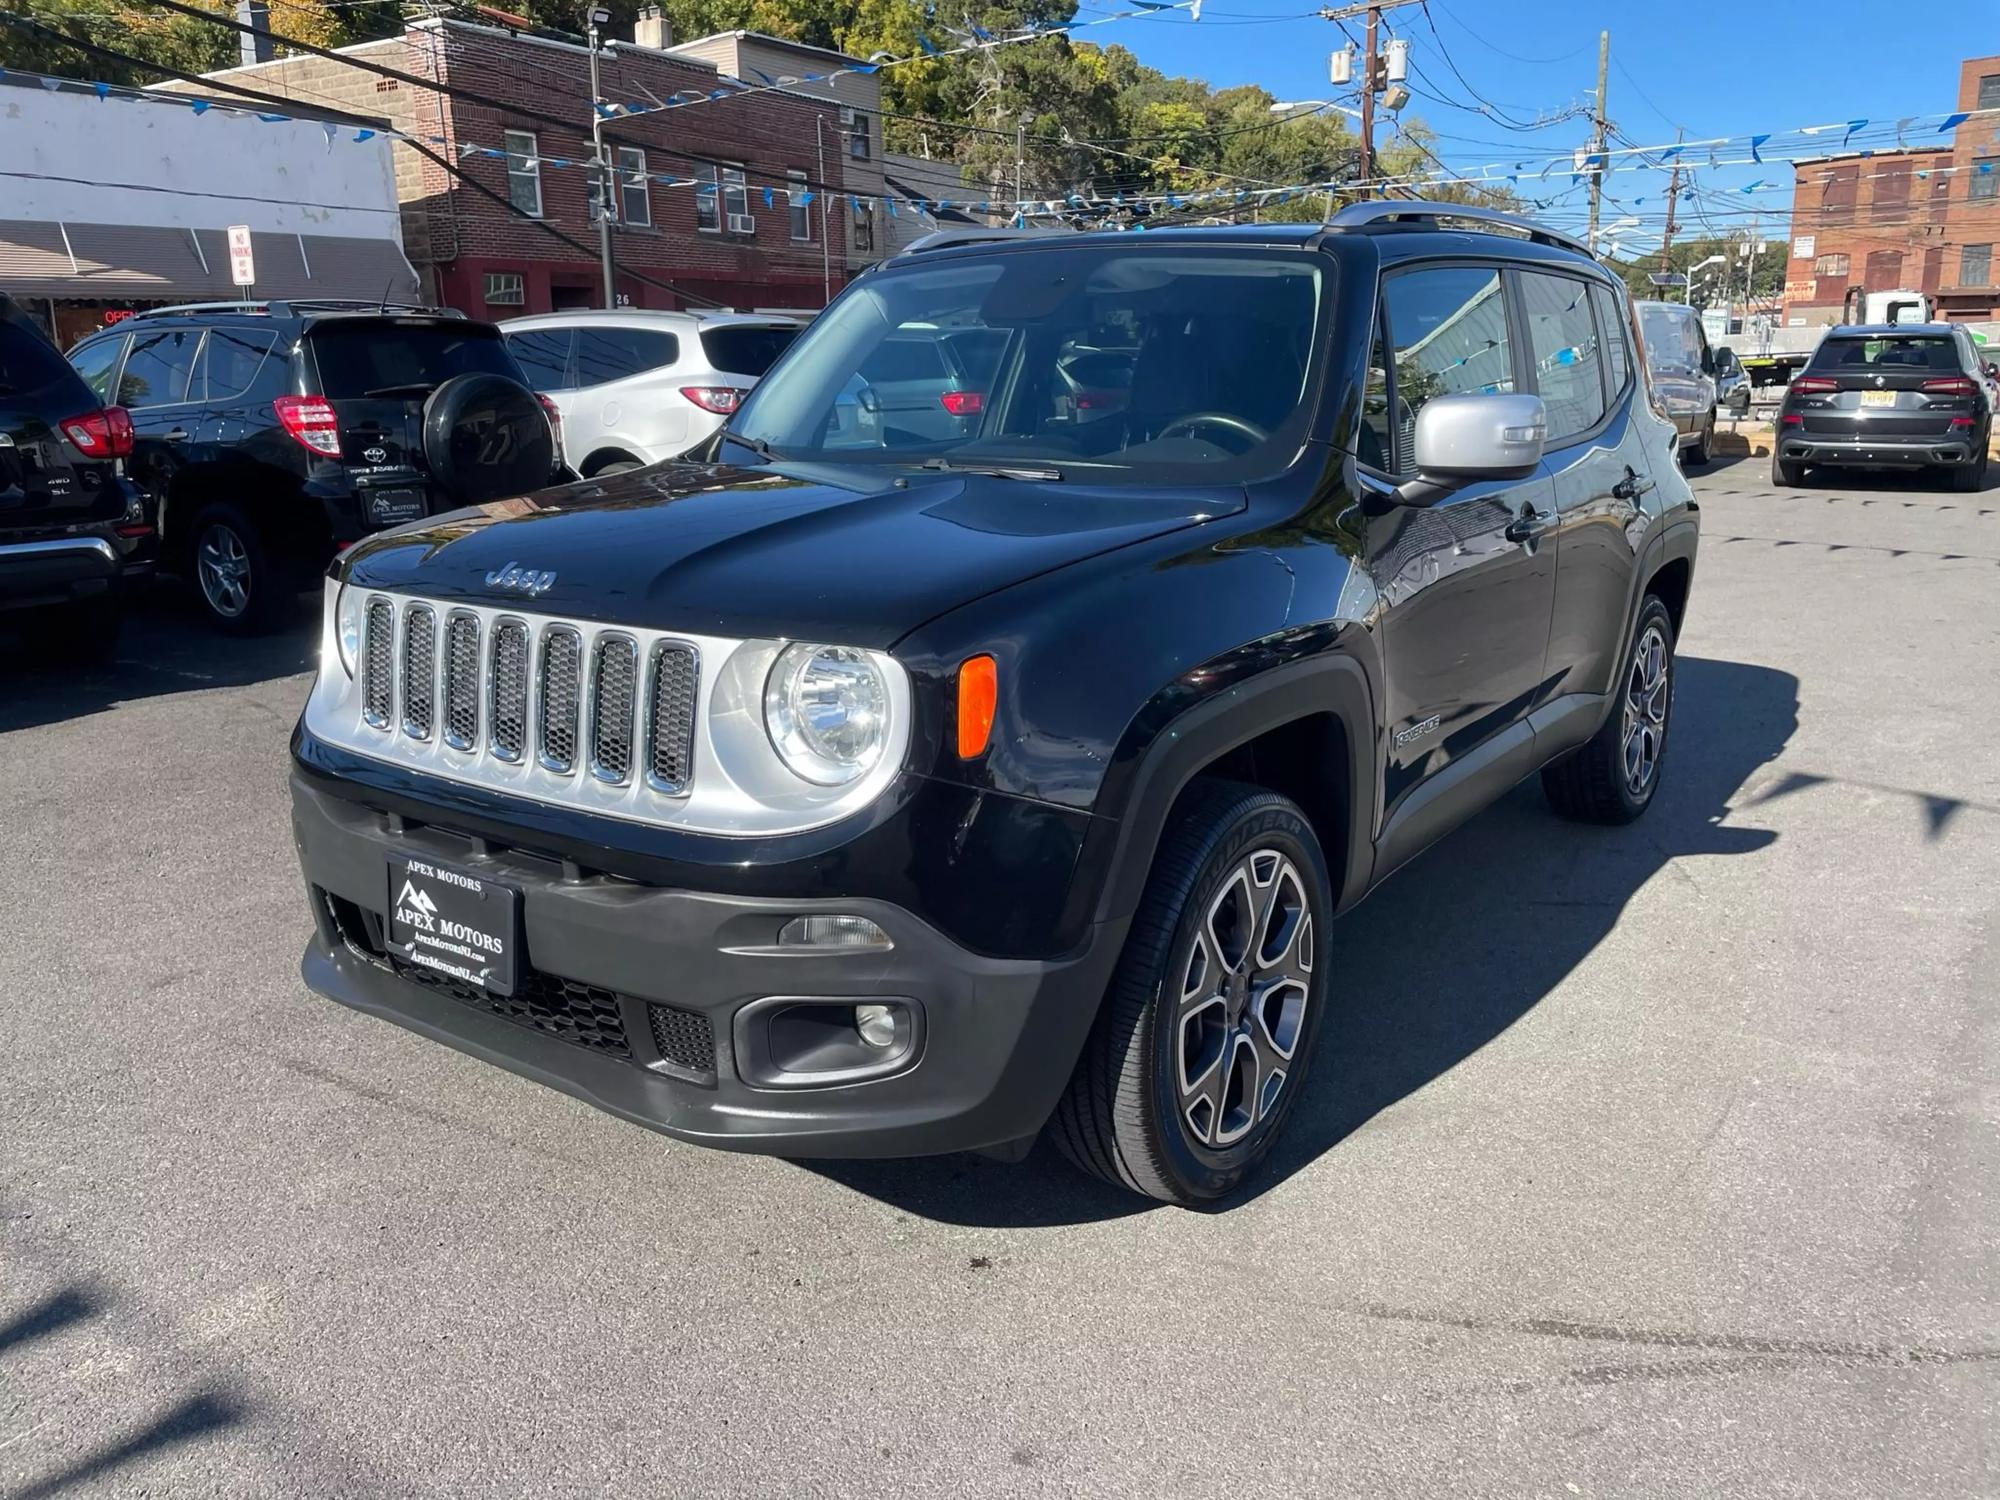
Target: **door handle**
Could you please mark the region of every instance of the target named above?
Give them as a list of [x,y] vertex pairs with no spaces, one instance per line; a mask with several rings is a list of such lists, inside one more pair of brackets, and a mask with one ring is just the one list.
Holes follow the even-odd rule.
[[1640,478],[1633,469],[1627,466],[1624,478],[1612,486],[1611,493],[1614,498],[1630,502],[1635,501],[1654,487],[1655,482],[1650,478]]
[[1507,540],[1524,544],[1531,541],[1555,524],[1557,514],[1553,511],[1537,511],[1532,503],[1526,503],[1516,518],[1508,524],[1503,533]]
[[160,435],[163,440],[173,442],[187,441],[189,434],[185,429],[177,428],[168,431]]

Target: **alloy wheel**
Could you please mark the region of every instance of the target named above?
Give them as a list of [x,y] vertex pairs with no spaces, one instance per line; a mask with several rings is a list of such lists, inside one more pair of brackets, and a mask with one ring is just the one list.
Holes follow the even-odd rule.
[[1313,920],[1304,882],[1292,860],[1274,848],[1261,848],[1244,856],[1230,871],[1201,919],[1179,986],[1174,1057],[1176,1106],[1195,1143],[1215,1151],[1235,1146],[1274,1111],[1281,1099],[1299,1042],[1310,992],[1314,942]]
[[251,569],[248,554],[241,537],[230,526],[217,522],[204,529],[197,548],[196,567],[199,585],[205,600],[217,615],[232,619],[242,615],[248,607],[251,582]]
[[1628,675],[1622,703],[1622,743],[1624,774],[1628,791],[1636,798],[1645,797],[1656,774],[1664,741],[1670,696],[1668,649],[1663,629],[1656,623],[1648,624],[1637,645]]

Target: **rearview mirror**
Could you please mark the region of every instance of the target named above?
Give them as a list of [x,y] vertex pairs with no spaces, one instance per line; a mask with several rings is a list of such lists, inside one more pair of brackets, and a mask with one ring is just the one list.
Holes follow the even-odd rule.
[[1471,481],[1486,479],[1518,479],[1530,477],[1541,462],[1546,432],[1546,414],[1543,400],[1534,394],[1450,394],[1432,398],[1418,410],[1414,436],[1414,458],[1418,477],[1402,486],[1397,497],[1403,504],[1427,506]]

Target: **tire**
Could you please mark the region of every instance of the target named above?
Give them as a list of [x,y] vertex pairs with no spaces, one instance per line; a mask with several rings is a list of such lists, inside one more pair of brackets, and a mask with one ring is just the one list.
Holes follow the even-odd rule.
[[1615,691],[1615,700],[1600,730],[1584,746],[1541,771],[1545,793],[1556,813],[1573,820],[1609,825],[1629,824],[1645,812],[1659,787],[1670,728],[1674,675],[1674,626],[1669,611],[1658,597],[1650,594],[1643,601]]
[[1806,467],[1802,462],[1781,459],[1774,453],[1772,461],[1770,482],[1773,487],[1798,487],[1803,485]]
[[616,459],[596,465],[585,477],[593,479],[617,475],[638,470],[645,466],[636,460]]
[[31,660],[63,665],[101,665],[109,661],[116,647],[122,624],[123,609],[116,599],[97,599],[38,610],[25,621],[26,646]]
[[1963,493],[1977,492],[1983,486],[1988,458],[1983,451],[1974,462],[1958,466],[1950,471],[1951,489]]
[[[1325,965],[1314,967],[1314,952],[1331,919],[1331,883],[1317,837],[1296,803],[1241,782],[1196,781],[1165,831],[1125,947],[1076,1070],[1051,1119],[1051,1133],[1068,1159],[1096,1177],[1162,1201],[1190,1207],[1211,1203],[1237,1187],[1272,1148],[1304,1087],[1326,991]],[[1279,937],[1278,959],[1262,965],[1243,932]]]
[[245,636],[269,633],[286,623],[297,601],[290,571],[282,567],[259,528],[237,506],[216,502],[200,510],[189,528],[190,546],[188,565],[200,602],[211,624],[226,633]]
[[1686,452],[1683,462],[1684,467],[1689,465],[1704,466],[1710,463],[1716,419],[1715,411],[1712,407],[1707,416],[1699,439],[1696,445]]

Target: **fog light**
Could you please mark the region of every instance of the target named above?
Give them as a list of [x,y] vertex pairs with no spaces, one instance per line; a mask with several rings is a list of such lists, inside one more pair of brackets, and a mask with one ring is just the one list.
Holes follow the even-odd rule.
[[855,1007],[855,1026],[860,1037],[868,1046],[885,1049],[895,1044],[897,1029],[894,1008],[884,1004],[862,1004]]
[[785,948],[814,948],[846,951],[867,950],[886,951],[894,946],[888,935],[873,921],[859,916],[836,914],[797,917],[786,923],[779,933],[779,946]]

